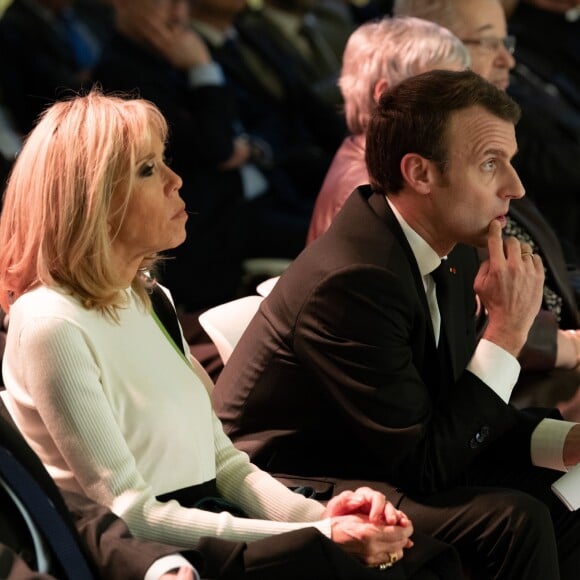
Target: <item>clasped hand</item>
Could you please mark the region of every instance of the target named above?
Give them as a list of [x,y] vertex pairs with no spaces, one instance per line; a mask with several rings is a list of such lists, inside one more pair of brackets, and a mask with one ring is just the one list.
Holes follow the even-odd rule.
[[394,553],[399,561],[403,556],[403,550],[412,547],[413,543],[410,537],[413,532],[412,523],[402,511],[396,509],[381,493],[365,486],[353,491],[345,491],[331,499],[328,503],[324,516],[331,518],[332,539],[346,551],[370,566],[377,566],[391,559]]

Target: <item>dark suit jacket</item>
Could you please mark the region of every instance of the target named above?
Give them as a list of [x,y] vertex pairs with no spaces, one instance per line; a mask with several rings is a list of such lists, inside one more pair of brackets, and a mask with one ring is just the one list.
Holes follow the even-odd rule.
[[297,72],[305,83],[313,89],[315,94],[337,110],[343,100],[337,82],[340,71],[343,51],[350,34],[354,28],[354,23],[347,8],[334,2],[323,1],[316,4],[308,14],[314,15],[316,28],[326,51],[313,51],[312,58],[306,58],[298,49],[295,44],[279,26],[265,14],[263,10],[255,9],[245,11],[237,21],[236,25],[238,29],[243,31],[244,35],[266,38],[281,51],[287,53],[296,65]]
[[530,66],[547,81],[552,83],[568,98],[580,107],[580,19],[573,22],[567,21],[564,15],[523,2],[518,2],[517,8],[509,19],[508,23],[509,31],[517,37],[516,58],[518,62],[522,62]]
[[266,141],[272,149],[273,159],[268,177],[275,185],[278,195],[284,195],[290,206],[299,205],[300,201],[309,200],[311,209],[312,202],[319,189],[333,154],[340,144],[346,132],[344,118],[334,109],[322,102],[303,80],[291,55],[272,42],[268,37],[240,27],[237,31],[241,43],[255,54],[260,61],[280,82],[282,95],[273,94],[260,80],[259,76],[244,56],[241,60],[234,54],[207,42],[213,57],[222,67],[228,83],[235,95],[238,115],[245,131]]
[[528,192],[561,238],[567,259],[577,262],[580,255],[580,204],[577,199],[580,189],[580,168],[577,161],[580,150],[580,21],[567,22],[563,15],[533,6],[520,1],[508,24],[510,32],[516,36],[518,41],[515,54],[518,64],[513,73],[508,91],[523,108],[522,120],[515,129],[520,152],[513,162]]
[[492,455],[486,451],[494,446],[493,461],[529,461],[529,437],[538,420],[505,405],[495,393],[465,368],[475,347],[473,280],[479,264],[474,249],[458,246],[449,255],[449,264],[456,269],[451,292],[454,319],[445,321],[454,339],[447,352],[451,363],[440,370],[429,312],[420,274],[409,246],[385,199],[364,186],[352,194],[325,235],[306,248],[286,271],[270,295],[262,303],[219,378],[213,396],[215,407],[235,445],[248,452],[260,466],[274,472],[322,474],[388,481],[408,491],[431,491],[470,481],[470,467]]

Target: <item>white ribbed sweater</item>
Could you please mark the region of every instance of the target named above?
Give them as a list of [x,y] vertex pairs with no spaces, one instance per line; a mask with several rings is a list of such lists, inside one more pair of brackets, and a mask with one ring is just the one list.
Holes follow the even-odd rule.
[[[127,307],[120,312],[120,325],[112,322],[96,312],[84,309],[75,299],[57,290],[41,287],[23,294],[12,307],[3,371],[7,388],[6,403],[17,425],[61,488],[83,492],[124,518],[136,536],[191,548],[201,536],[215,536],[233,540],[252,540],[312,525],[330,537],[330,520],[320,520],[324,508],[318,503],[293,493],[248,461],[247,455],[235,449],[212,410],[207,390],[212,382],[196,360],[188,364],[160,330],[152,315],[139,306],[132,291],[127,290]],[[236,518],[226,513],[217,514],[181,507],[176,501],[158,503],[155,496],[215,478],[223,497],[241,506],[253,519]]]

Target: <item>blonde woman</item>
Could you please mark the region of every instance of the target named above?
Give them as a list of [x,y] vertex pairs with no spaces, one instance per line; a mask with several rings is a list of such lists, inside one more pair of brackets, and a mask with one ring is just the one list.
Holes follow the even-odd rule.
[[412,523],[380,494],[366,487],[342,494],[325,506],[292,492],[249,462],[248,456],[235,449],[212,410],[208,392],[211,382],[197,361],[187,357],[182,335],[175,342],[152,307],[151,296],[161,290],[144,274],[154,266],[158,253],[175,247],[184,241],[187,212],[178,192],[183,182],[163,161],[167,124],[157,108],[145,100],[127,100],[95,92],[56,104],[47,110],[25,143],[8,184],[0,224],[0,303],[11,315],[3,370],[7,389],[5,400],[14,420],[61,489],[80,492],[105,505],[125,519],[134,535],[191,548],[204,536],[249,542],[277,536],[281,560],[291,561],[285,547],[311,527],[329,559],[340,563],[317,569],[302,549],[291,556],[303,564],[299,577],[370,577],[391,566],[411,545]]

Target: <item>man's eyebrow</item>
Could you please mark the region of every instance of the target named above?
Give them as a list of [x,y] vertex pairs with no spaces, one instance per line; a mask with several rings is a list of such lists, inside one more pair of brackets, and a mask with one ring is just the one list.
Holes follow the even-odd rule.
[[[483,153],[484,156],[488,155],[492,155],[497,157],[510,158],[512,157],[507,153],[505,149],[501,148],[500,148],[491,147],[484,150]],[[514,154],[514,156],[517,152],[517,149]]]

